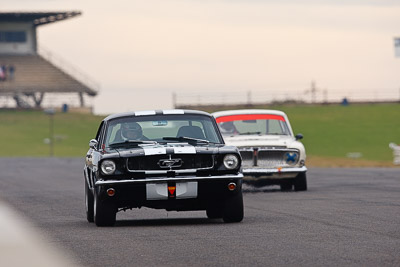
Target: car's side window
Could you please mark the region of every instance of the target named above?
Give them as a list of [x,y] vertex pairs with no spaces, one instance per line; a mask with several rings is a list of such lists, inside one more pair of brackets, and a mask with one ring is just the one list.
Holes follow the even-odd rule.
[[102,121],[99,127],[97,132],[96,137],[95,139],[99,141],[102,130],[104,123],[104,121]]
[[96,138],[95,138],[98,142],[99,144],[100,142],[101,141],[104,129],[104,121],[102,121],[98,129],[96,136]]
[[99,141],[99,145],[101,143],[102,148],[104,148],[104,146],[106,135],[107,124],[105,123],[102,128]]

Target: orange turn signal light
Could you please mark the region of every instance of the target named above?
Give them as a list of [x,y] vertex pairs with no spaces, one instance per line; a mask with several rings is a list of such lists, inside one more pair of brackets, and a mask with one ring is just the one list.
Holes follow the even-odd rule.
[[107,195],[111,197],[115,195],[115,189],[111,188],[110,188],[108,189],[107,190]]
[[236,189],[236,183],[235,183],[232,182],[228,184],[228,188],[231,192],[232,191]]

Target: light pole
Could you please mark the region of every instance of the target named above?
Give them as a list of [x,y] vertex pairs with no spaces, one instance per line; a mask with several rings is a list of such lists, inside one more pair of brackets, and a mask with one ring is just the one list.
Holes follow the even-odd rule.
[[54,118],[55,110],[51,108],[49,109],[44,110],[45,114],[49,115],[49,140],[50,140],[49,144],[50,152],[49,150],[50,156],[51,157],[55,156],[54,155]]

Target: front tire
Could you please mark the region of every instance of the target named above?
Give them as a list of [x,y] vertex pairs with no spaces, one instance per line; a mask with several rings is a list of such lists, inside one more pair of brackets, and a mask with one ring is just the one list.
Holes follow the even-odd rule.
[[226,199],[224,204],[223,217],[223,221],[226,223],[241,222],[243,219],[244,215],[243,198],[242,191],[240,188],[240,192],[239,192],[234,196]]
[[87,221],[91,223],[94,222],[94,198],[92,193],[90,189],[89,188],[86,178],[85,179],[85,205],[86,211]]
[[306,174],[304,171],[303,173],[299,173],[296,177],[294,183],[294,187],[295,191],[307,191],[307,181]]
[[115,205],[111,202],[103,199],[103,200],[99,198],[99,196],[97,191],[95,188],[94,205],[94,221],[97,226],[112,226],[115,224],[116,218],[116,209]]

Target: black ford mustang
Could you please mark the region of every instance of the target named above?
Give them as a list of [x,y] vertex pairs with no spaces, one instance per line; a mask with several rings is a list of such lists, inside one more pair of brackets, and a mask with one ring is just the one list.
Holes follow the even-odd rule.
[[102,121],[95,138],[90,141],[84,170],[85,184],[85,197],[87,220],[91,222],[95,222],[97,226],[111,226],[115,224],[117,211],[143,207],[180,211],[197,210],[205,210],[208,218],[222,218],[226,222],[239,222],[243,220],[242,174],[240,173],[241,157],[236,147],[225,145],[214,118],[210,114],[199,111],[177,110],[164,110],[162,111],[143,111],[118,114],[109,116]]

